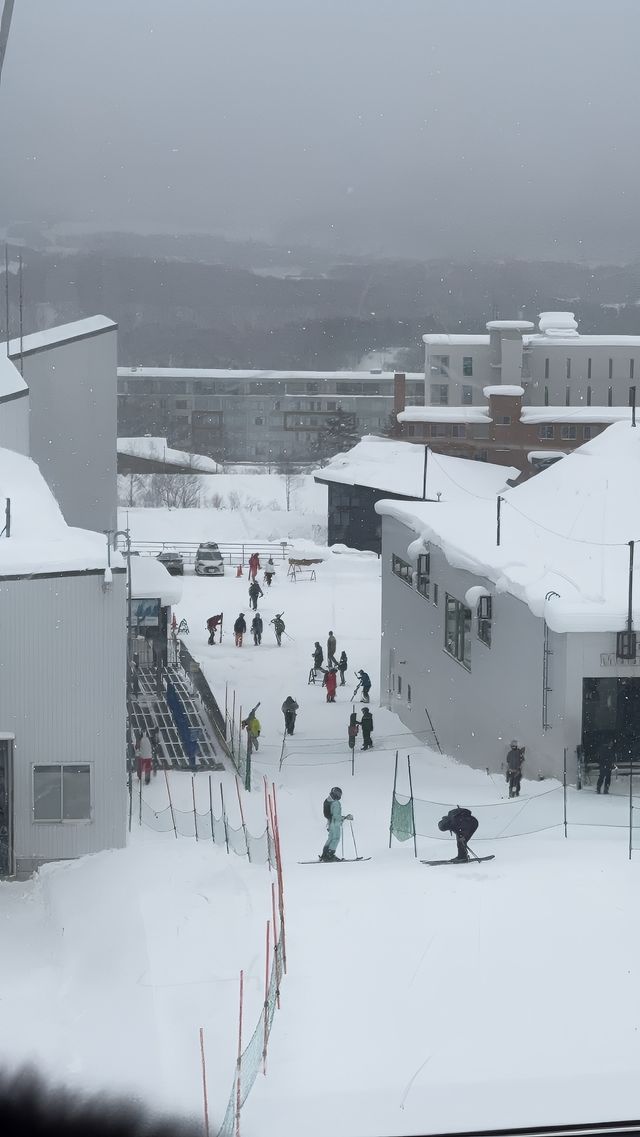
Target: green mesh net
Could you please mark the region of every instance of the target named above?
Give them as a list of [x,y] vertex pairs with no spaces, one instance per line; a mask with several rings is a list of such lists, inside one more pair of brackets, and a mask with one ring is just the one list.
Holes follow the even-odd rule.
[[403,800],[394,794],[391,818],[391,834],[399,841],[405,841],[411,839],[414,835],[414,823],[412,802],[410,798]]

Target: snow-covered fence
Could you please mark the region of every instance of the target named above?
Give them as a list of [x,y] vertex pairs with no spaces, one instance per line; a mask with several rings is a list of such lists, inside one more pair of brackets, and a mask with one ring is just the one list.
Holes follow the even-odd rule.
[[[266,543],[254,542],[234,543],[218,542],[218,548],[224,560],[230,565],[236,564],[246,565],[251,554],[257,551],[261,559],[271,557],[282,561],[286,559],[287,550],[292,548],[291,544],[286,541],[275,543]],[[199,547],[199,542],[173,541],[155,541],[143,540],[131,542],[131,550],[142,555],[155,556],[164,551],[179,552],[187,565],[195,562],[196,553]]]

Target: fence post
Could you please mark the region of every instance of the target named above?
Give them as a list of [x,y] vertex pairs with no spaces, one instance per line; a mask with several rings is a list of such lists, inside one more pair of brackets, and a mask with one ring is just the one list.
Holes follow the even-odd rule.
[[268,919],[266,927],[266,945],[265,968],[265,987],[264,1010],[264,1030],[263,1053],[263,1073],[266,1077],[266,1067],[268,1034],[268,1019],[269,1009],[268,1005],[269,989],[270,936],[270,922]]
[[236,775],[235,781],[241,817],[241,822],[244,835],[248,860],[251,862],[251,859],[249,846],[247,829],[245,821],[240,792],[238,777]]
[[394,780],[392,796],[392,805],[389,830],[389,849],[391,849],[392,841],[394,808],[395,804],[397,779],[398,765],[398,750],[396,750],[395,759]]
[[205,1137],[209,1137],[209,1131],[208,1096],[207,1092],[206,1069],[204,1046],[204,1036],[203,1027],[200,1027],[199,1036],[200,1034],[200,1045],[203,1089],[204,1111],[204,1129]]
[[195,778],[192,773],[192,799],[193,805],[194,827],[196,843],[198,840],[197,821],[197,817],[195,797]]
[[563,814],[564,834],[565,840],[568,836],[567,829],[567,747],[564,747],[563,756]]
[[215,845],[215,839],[214,820],[213,816],[212,795],[212,787],[211,774],[208,778],[209,788],[210,818],[210,822],[212,841]]
[[238,1050],[236,1080],[236,1104],[235,1131],[236,1137],[240,1137],[241,1086],[241,1067],[242,1045],[242,1029],[243,1007],[243,989],[244,983],[243,976],[243,972],[241,969],[240,976],[239,1024],[238,1039]]
[[412,783],[410,755],[407,755],[408,763],[408,772],[410,792],[411,808],[412,822],[413,834],[414,854],[417,859],[417,853],[416,832],[415,824],[414,801]]
[[221,781],[220,786],[220,790],[222,813],[222,817],[224,828],[225,834],[225,838],[226,850],[229,855],[228,825],[225,808],[223,792],[223,785]]
[[272,915],[274,934],[274,965],[276,969],[276,1004],[279,1011],[280,1008],[280,969],[278,951],[279,953],[279,947],[276,917],[275,882],[272,882],[272,886],[271,890],[272,896]]
[[174,834],[177,840],[177,831],[173,806],[171,796],[168,779],[168,774],[165,768],[164,775],[165,773],[165,779],[168,796],[169,804],[174,831]]
[[275,827],[276,861],[277,875],[279,890],[279,905],[281,928],[281,938],[283,967],[286,975],[286,941],[284,907],[284,898],[282,864],[278,816],[275,783],[272,783],[273,814]]

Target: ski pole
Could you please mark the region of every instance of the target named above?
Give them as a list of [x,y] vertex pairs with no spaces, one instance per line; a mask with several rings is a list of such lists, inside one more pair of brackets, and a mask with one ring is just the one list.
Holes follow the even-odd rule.
[[470,853],[474,860],[478,862],[480,862],[480,858],[470,849],[469,844],[465,842],[466,849],[468,853]]
[[356,859],[358,859],[358,852],[354,834],[353,825],[352,821],[349,822],[353,841]]

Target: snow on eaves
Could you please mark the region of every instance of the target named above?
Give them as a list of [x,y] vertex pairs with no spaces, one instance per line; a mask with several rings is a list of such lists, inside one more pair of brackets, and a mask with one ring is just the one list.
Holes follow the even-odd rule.
[[[389,371],[374,371],[334,370],[316,371],[300,370],[294,371],[226,369],[140,367],[118,367],[117,374],[119,379],[153,378],[169,380],[173,379],[252,380],[256,382],[272,380],[327,380],[342,379],[356,381],[368,380],[392,383],[395,372]],[[414,373],[405,373],[407,381],[424,381],[424,372]]]
[[[47,348],[95,335],[101,332],[117,329],[117,324],[112,320],[102,315],[97,315],[66,324],[52,327],[23,337],[22,344],[22,354],[26,355]],[[21,352],[21,343],[19,339],[12,339],[9,344],[9,352],[11,356],[19,356]]]
[[[378,514],[395,517],[419,536],[442,548],[448,563],[492,583],[496,593],[508,592],[527,604],[536,617],[544,616],[550,628],[557,632],[614,632],[625,628],[628,596],[629,540],[640,540],[640,522],[637,518],[637,486],[640,481],[640,431],[625,423],[615,423],[597,437],[525,483],[502,492],[501,545],[496,545],[496,501],[479,500],[475,492],[450,503],[380,501],[375,507]],[[634,597],[634,622],[640,621],[640,569],[636,570]],[[559,594],[546,600],[550,591]]]
[[192,466],[194,473],[218,473],[218,465],[214,460],[207,456],[180,451],[169,447],[166,438],[141,436],[139,437],[117,438],[117,452],[123,455],[161,461],[169,466]]
[[135,556],[130,559],[131,569],[131,585],[132,597],[138,599],[160,599],[162,607],[178,603],[182,597],[182,585],[178,578],[171,575],[163,564],[152,556]]
[[463,422],[474,423],[489,423],[493,420],[485,408],[470,406],[407,406],[404,411],[397,413],[398,422],[418,422],[459,423]]
[[489,385],[483,388],[483,395],[487,398],[494,396],[522,397],[525,393],[523,387],[519,385],[500,384],[496,385]]

